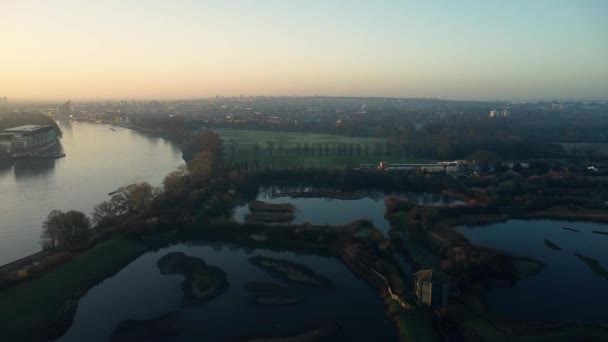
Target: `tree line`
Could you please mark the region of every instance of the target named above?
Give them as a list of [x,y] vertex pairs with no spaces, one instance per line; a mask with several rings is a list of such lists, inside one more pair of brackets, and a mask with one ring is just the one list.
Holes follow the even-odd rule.
[[183,166],[169,173],[163,181],[161,188],[156,188],[146,182],[127,185],[116,190],[109,199],[98,204],[93,208],[92,219],[82,212],[72,210],[65,212],[58,210],[52,210],[42,224],[41,243],[43,249],[50,250],[75,247],[88,241],[94,233],[102,233],[103,228],[122,222],[131,217],[148,213],[159,198],[171,198],[180,195],[188,189],[205,183],[212,177],[222,149],[221,138],[214,132],[205,130],[193,137],[189,147],[194,152],[192,158]]
[[278,144],[273,141],[268,141],[264,144],[257,143],[251,144],[247,149],[232,139],[228,142],[227,151],[230,155],[236,155],[240,153],[252,153],[256,155],[264,154],[271,156],[289,156],[306,157],[339,156],[337,157],[355,156],[359,157],[364,156],[382,156],[391,155],[393,151],[390,145],[383,141],[379,141],[372,144],[350,143],[298,143],[294,145],[286,146],[282,144]]

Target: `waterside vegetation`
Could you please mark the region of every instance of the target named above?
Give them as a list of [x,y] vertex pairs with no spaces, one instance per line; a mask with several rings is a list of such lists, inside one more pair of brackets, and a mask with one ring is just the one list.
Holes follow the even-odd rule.
[[[143,252],[181,241],[202,240],[287,250],[303,250],[336,257],[356,275],[377,290],[387,304],[387,314],[396,324],[401,340],[437,340],[452,335],[491,340],[538,340],[577,336],[594,338],[608,336],[605,328],[594,326],[562,326],[544,329],[508,325],[503,320],[488,313],[478,296],[488,289],[512,283],[541,271],[542,262],[474,245],[452,228],[459,224],[477,224],[519,218],[560,217],[608,221],[605,204],[601,201],[608,186],[608,180],[602,177],[593,178],[570,175],[559,176],[539,171],[505,172],[489,175],[479,174],[461,178],[416,171],[390,172],[375,170],[293,168],[279,169],[233,163],[223,159],[223,142],[217,134],[204,130],[188,144],[188,166],[168,175],[161,190],[142,184],[122,188],[106,203],[96,208],[92,221],[95,225],[71,243],[49,243],[41,258],[2,269],[1,278],[9,279],[0,295],[0,329],[10,340],[51,339],[58,337],[69,324],[80,296],[88,289],[120,269]],[[277,182],[309,185],[321,193],[331,192],[350,194],[367,189],[402,189],[449,193],[463,200],[462,204],[431,207],[387,197],[385,216],[392,225],[387,237],[364,220],[337,226],[321,226],[306,224],[272,225],[281,218],[268,216],[261,220],[248,220],[241,225],[230,218],[236,203],[250,202],[251,213],[294,214],[292,205],[254,202],[260,185]],[[161,272],[184,274],[186,279],[183,284],[185,296],[205,301],[210,300],[227,286],[225,274],[202,261],[182,254],[170,254],[158,260]],[[435,311],[422,307],[417,303],[410,274],[406,274],[400,263],[404,256],[413,264],[414,270],[432,268],[445,272],[450,280],[450,292],[462,294],[447,306]],[[256,256],[250,261],[270,273],[290,282],[326,288],[332,285],[329,281],[305,266],[285,260]],[[272,285],[248,285],[264,303],[293,304],[296,296],[271,292]],[[597,260],[579,256],[597,275],[606,273]],[[297,341],[311,334],[329,333],[331,328],[284,338]],[[579,188],[587,191],[588,196],[579,196]],[[270,294],[261,293],[267,287]]]

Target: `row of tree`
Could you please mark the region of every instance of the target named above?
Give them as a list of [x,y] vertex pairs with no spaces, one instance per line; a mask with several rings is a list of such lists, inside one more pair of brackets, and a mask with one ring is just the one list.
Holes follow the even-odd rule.
[[281,144],[278,144],[273,141],[267,141],[265,146],[255,143],[245,148],[234,140],[230,140],[228,146],[228,153],[235,155],[239,153],[252,153],[256,155],[263,154],[270,155],[307,157],[308,156],[368,156],[373,155],[378,156],[391,155],[393,151],[390,146],[381,141],[372,144],[350,143],[305,143],[287,147]]

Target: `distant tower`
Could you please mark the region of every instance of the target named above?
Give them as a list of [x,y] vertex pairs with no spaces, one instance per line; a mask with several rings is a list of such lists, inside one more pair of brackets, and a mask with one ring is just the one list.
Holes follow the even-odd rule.
[[498,116],[498,111],[496,110],[491,110],[490,113],[490,118],[493,118]]

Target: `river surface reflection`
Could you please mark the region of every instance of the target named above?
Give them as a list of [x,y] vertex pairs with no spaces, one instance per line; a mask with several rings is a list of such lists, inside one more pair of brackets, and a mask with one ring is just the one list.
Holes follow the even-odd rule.
[[137,182],[147,181],[156,186],[160,185],[165,175],[176,168],[182,163],[180,148],[167,140],[112,126],[79,122],[59,121],[63,133],[59,148],[65,152],[67,157],[60,159],[20,160],[12,164],[0,166],[0,265],[38,251],[40,247],[39,240],[41,224],[51,209],[67,210],[74,209],[90,214],[94,206],[107,198],[107,194],[121,186]]

